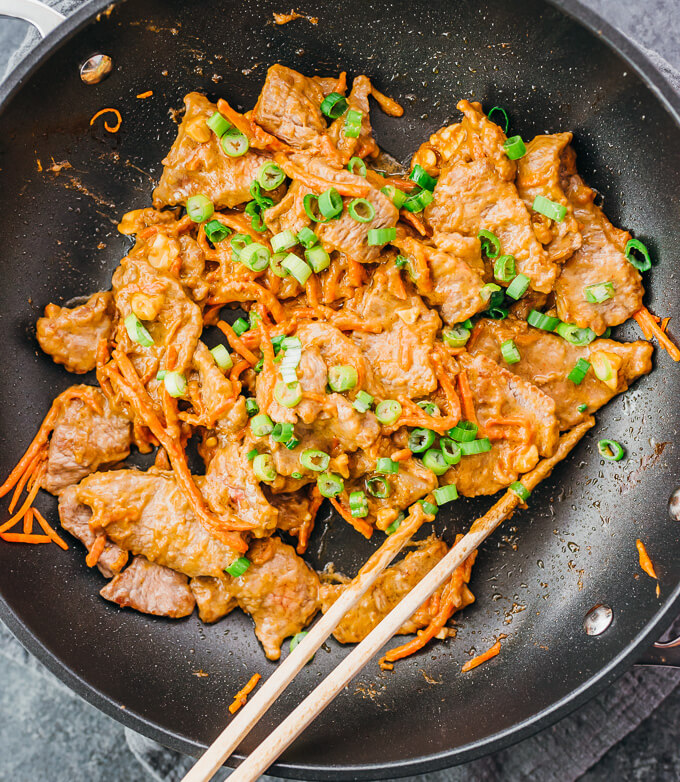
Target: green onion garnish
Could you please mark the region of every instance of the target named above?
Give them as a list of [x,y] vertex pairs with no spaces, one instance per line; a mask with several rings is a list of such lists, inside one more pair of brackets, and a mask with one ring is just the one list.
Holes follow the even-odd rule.
[[399,471],[399,462],[394,461],[388,457],[381,457],[377,459],[375,471],[380,474],[386,475],[393,474],[397,474]]
[[253,461],[253,471],[258,479],[265,482],[273,482],[276,478],[277,474],[271,454],[258,454]]
[[375,398],[368,393],[360,389],[357,393],[352,407],[360,413],[366,413],[371,407]]
[[614,297],[614,284],[610,281],[606,282],[596,283],[584,287],[585,300],[590,303],[597,304],[602,303]]
[[330,455],[320,450],[312,449],[307,449],[300,454],[300,462],[306,469],[317,472],[322,472],[328,469],[330,461]]
[[615,369],[610,358],[606,353],[598,352],[592,353],[590,357],[594,374],[598,379],[611,387],[611,381],[615,380],[617,375],[617,368]]
[[330,92],[323,100],[320,106],[321,112],[326,116],[332,119],[338,119],[347,110],[348,106],[346,98],[342,95],[336,92]]
[[418,428],[412,430],[409,436],[408,443],[408,448],[413,453],[421,453],[426,451],[431,448],[435,441],[435,434],[433,431],[423,428]]
[[389,426],[395,423],[401,415],[402,411],[402,405],[396,400],[384,400],[378,404],[375,411],[376,417],[381,424]]
[[[301,631],[292,637],[289,643],[289,652],[292,652],[299,644],[308,633],[307,631]],[[313,660],[315,655],[312,655],[307,662],[308,663]]]
[[366,166],[363,160],[359,157],[353,156],[355,157],[350,158],[347,169],[352,173],[366,178],[367,170]]
[[526,147],[521,136],[517,135],[508,138],[503,144],[503,148],[507,156],[511,160],[515,160],[519,159],[525,155],[527,151]]
[[296,245],[299,242],[297,238],[289,228],[272,236],[270,243],[274,253],[280,253]]
[[253,366],[253,370],[255,373],[259,373],[263,370],[264,362],[264,357],[261,357],[254,367]]
[[351,138],[359,138],[363,116],[363,111],[353,110],[348,110],[345,117],[344,128],[344,136]]
[[391,492],[391,487],[388,481],[383,476],[373,476],[365,481],[365,485],[366,489],[370,495],[380,499],[383,499],[389,496]]
[[310,193],[303,197],[303,207],[308,218],[314,222],[324,222],[324,218],[319,211],[318,200],[319,200],[317,195]]
[[365,493],[360,490],[350,492],[349,499],[349,506],[351,515],[356,518],[363,518],[367,516],[369,512],[368,501]]
[[240,317],[231,325],[233,330],[237,336],[240,336],[249,330],[250,330],[250,326],[248,322],[244,318]]
[[260,409],[258,402],[253,398],[246,398],[245,402],[245,406],[246,412],[249,417],[252,417],[258,414]]
[[150,333],[135,314],[131,313],[125,318],[124,323],[129,338],[134,342],[144,347],[149,347],[155,344],[153,339]]
[[501,248],[500,242],[497,236],[492,232],[486,229],[480,229],[477,236],[480,242],[482,253],[486,255],[491,260],[496,259],[499,255]]
[[507,254],[499,256],[495,261],[494,266],[494,276],[499,282],[508,283],[516,276],[516,266],[514,256]]
[[355,387],[358,381],[358,375],[357,371],[354,367],[347,365],[339,365],[330,368],[328,374],[328,383],[332,391],[337,392],[342,392],[350,390]]
[[282,268],[286,269],[303,287],[312,273],[310,266],[298,256],[290,252],[281,263]]
[[187,381],[183,374],[175,371],[167,371],[164,377],[163,381],[165,388],[170,396],[177,398],[184,396],[187,388]]
[[233,260],[238,261],[240,254],[245,247],[253,243],[253,238],[246,234],[238,233],[233,235],[230,241],[230,246],[233,252]]
[[291,473],[291,477],[297,480],[299,480],[303,478],[303,474],[298,471],[294,471]]
[[235,578],[242,576],[248,569],[251,563],[246,557],[240,557],[234,561],[224,570],[230,575]]
[[561,223],[564,219],[567,213],[567,208],[563,205],[555,202],[541,195],[536,196],[532,206],[533,210],[540,213],[556,222]]
[[429,515],[436,516],[438,511],[438,506],[426,500],[419,500],[418,502],[422,507],[424,512]]
[[433,491],[434,498],[439,506],[458,499],[458,493],[455,484],[448,485],[439,487]]
[[220,139],[232,126],[231,124],[220,112],[216,111],[206,120],[206,124]]
[[432,417],[441,415],[440,407],[435,403],[429,400],[421,400],[416,404],[425,412]]
[[521,356],[517,347],[513,340],[510,339],[505,341],[501,345],[501,353],[503,358],[506,363],[511,364],[517,363],[521,360]]
[[298,232],[297,237],[298,241],[306,248],[310,248],[318,242],[318,238],[314,231],[308,227],[304,227]]
[[479,291],[479,295],[482,300],[486,302],[490,302],[492,295],[496,293],[501,293],[501,287],[494,283],[486,283]]
[[381,193],[387,196],[396,208],[399,209],[403,207],[408,197],[406,193],[405,193],[394,185],[389,184],[381,187]]
[[305,259],[314,272],[318,273],[326,269],[330,266],[330,257],[327,251],[322,246],[315,246],[305,250]]
[[440,448],[447,464],[452,465],[458,464],[460,461],[462,456],[462,452],[458,443],[448,437],[440,438]]
[[531,310],[527,317],[528,324],[534,327],[551,332],[554,332],[556,328],[561,322],[558,318],[546,315],[536,310]]
[[246,456],[248,461],[252,461],[258,454],[258,450],[257,449],[253,449],[248,452]]
[[328,498],[335,497],[343,491],[344,487],[344,482],[341,476],[334,473],[323,473],[317,477],[317,487],[322,496]]
[[461,451],[463,456],[478,454],[490,451],[493,446],[488,438],[482,438],[468,442],[461,442],[460,445]]
[[212,219],[204,225],[204,231],[208,239],[212,244],[216,244],[222,241],[232,233],[231,229],[224,225],[218,219]]
[[280,186],[285,179],[285,174],[281,168],[270,160],[262,165],[257,175],[257,181],[262,188],[267,191],[273,190]]
[[[624,254],[627,260],[640,272],[646,272],[651,268],[652,262],[649,252],[644,243],[637,239],[630,239],[627,243],[624,250]],[[638,251],[643,257],[642,259],[635,256],[632,251]]]
[[278,403],[287,408],[292,408],[298,405],[302,398],[302,389],[301,384],[297,380],[293,382],[287,382],[282,379],[276,382],[274,389],[274,398]]
[[441,450],[435,448],[431,448],[425,452],[422,458],[423,465],[437,476],[443,475],[449,469],[449,464],[447,463]]
[[342,198],[335,188],[329,188],[318,197],[318,207],[320,212],[325,219],[329,220],[340,215],[343,209],[343,203]]
[[571,324],[559,322],[555,329],[556,333],[568,342],[577,346],[584,346],[590,344],[597,336],[594,331],[589,328],[581,328]]
[[275,253],[271,256],[269,267],[274,274],[280,278],[288,277],[290,273],[285,269],[281,265],[288,253],[284,251],[285,252]]
[[619,461],[624,457],[625,451],[622,445],[618,441],[605,439],[598,442],[598,452],[603,458],[609,461]]
[[579,413],[583,413],[587,411],[588,407],[588,405],[584,403],[582,403],[577,406],[577,410]]
[[167,373],[167,370],[163,369],[157,372],[156,379],[158,382],[162,381]]
[[233,366],[233,362],[230,354],[226,347],[222,344],[219,344],[210,350],[211,353],[218,367],[223,370],[231,369]]
[[410,173],[409,178],[422,188],[426,190],[433,191],[437,183],[437,179],[429,175],[422,166],[416,164]]
[[395,533],[405,518],[405,514],[401,511],[399,515],[385,530],[385,534],[389,536]]
[[268,248],[258,243],[254,242],[244,247],[239,256],[239,261],[252,271],[257,272],[263,271],[269,265],[271,254]]
[[368,234],[368,246],[381,246],[393,241],[396,239],[396,227],[389,227],[391,228],[369,229]]
[[525,294],[529,287],[530,283],[530,279],[524,274],[518,274],[512,281],[506,290],[506,295],[516,300],[520,299]]
[[231,127],[221,138],[221,145],[224,152],[231,157],[241,157],[249,150],[249,142],[246,136],[240,132],[236,127]]
[[531,491],[526,488],[520,481],[516,481],[511,484],[508,488],[512,491],[524,502],[530,498]]
[[491,120],[494,113],[497,112],[502,115],[504,124],[496,123],[503,128],[504,133],[507,134],[509,127],[509,119],[507,113],[504,108],[498,106],[494,106],[487,114],[488,119]]
[[471,335],[471,331],[459,324],[451,327],[447,327],[442,330],[442,339],[444,343],[450,347],[455,348],[463,347],[468,341]]
[[294,435],[294,425],[289,422],[277,422],[274,427],[271,434],[272,440],[275,442],[287,443]]
[[400,254],[395,259],[395,267],[399,268],[403,268],[407,266],[408,264],[408,259],[404,256]]
[[348,204],[348,210],[351,218],[360,223],[366,223],[371,221],[375,215],[375,210],[372,204],[366,198],[355,198]]
[[209,219],[214,213],[214,204],[204,195],[201,194],[189,197],[186,202],[186,211],[191,220],[197,223],[203,222]]
[[251,419],[250,426],[253,435],[257,437],[263,437],[271,434],[274,428],[274,424],[268,414],[261,413],[256,415]]
[[410,212],[415,213],[420,212],[434,200],[434,197],[431,191],[426,189],[422,189],[409,195],[403,203],[403,208]]
[[476,438],[478,430],[478,425],[472,422],[466,421],[460,421],[457,425],[448,431],[448,436],[457,442],[470,442]]

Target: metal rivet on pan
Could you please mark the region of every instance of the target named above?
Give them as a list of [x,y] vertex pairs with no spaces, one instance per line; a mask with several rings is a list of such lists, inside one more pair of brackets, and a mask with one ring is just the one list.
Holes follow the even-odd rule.
[[593,607],[586,615],[583,624],[586,634],[594,636],[602,634],[610,625],[613,619],[613,611],[608,605],[600,604]]
[[81,79],[85,84],[92,85],[97,84],[104,80],[111,72],[113,67],[112,58],[104,54],[95,54],[86,60],[80,67],[80,75]]
[[670,518],[675,521],[680,521],[680,487],[674,491],[669,500],[668,506],[668,510]]

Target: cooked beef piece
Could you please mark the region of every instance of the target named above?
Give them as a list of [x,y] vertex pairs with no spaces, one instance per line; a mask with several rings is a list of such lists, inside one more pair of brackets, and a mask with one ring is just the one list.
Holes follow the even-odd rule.
[[442,172],[434,191],[434,200],[425,210],[426,220],[434,227],[434,243],[446,250],[449,235],[458,235],[477,251],[479,247],[478,233],[482,229],[491,231],[500,241],[501,253],[514,255],[517,271],[529,277],[532,289],[548,293],[552,288],[558,273],[558,266],[550,260],[534,233],[529,212],[519,196],[514,184],[501,178],[491,164],[485,160],[476,160],[468,163],[459,162],[445,168]]
[[[59,516],[62,527],[81,542],[86,548],[89,553],[99,536],[106,534],[100,531],[96,533],[90,528],[89,522],[92,515],[91,509],[87,506],[79,503],[77,496],[77,486],[70,486],[59,495]],[[128,562],[129,553],[107,539],[105,546],[98,559],[97,566],[101,573],[107,578],[111,578],[122,570]]]
[[304,227],[308,227],[311,222],[304,208],[304,197],[311,191],[300,182],[293,179],[285,195],[279,203],[275,204],[263,212],[263,219],[268,229],[274,234],[287,230],[291,230],[295,234],[299,233]]
[[[576,172],[574,151],[570,148],[565,152],[562,185],[574,211],[574,217],[578,221],[583,239],[582,245],[564,265],[555,286],[555,293],[558,316],[563,320],[581,327],[590,327],[600,336],[608,327],[619,325],[641,308],[644,291],[639,273],[626,259],[623,253],[630,234],[613,226],[600,208],[594,204],[595,191],[586,185]],[[613,297],[601,303],[588,303],[584,290],[586,286],[611,281],[614,291]]]
[[224,371],[217,365],[210,351],[200,339],[192,359],[193,367],[198,375],[198,392],[207,422],[212,425],[229,411],[235,403],[232,386]]
[[99,390],[92,389],[92,394],[99,402],[101,413],[96,411],[80,398],[74,397],[65,404],[59,415],[52,434],[48,452],[47,471],[42,487],[54,494],[59,494],[67,487],[78,482],[87,475],[102,468],[124,460],[130,454],[131,424],[129,419],[112,410],[106,397]]
[[[431,538],[410,552],[395,565],[386,569],[378,578],[376,582],[355,607],[347,613],[332,635],[341,643],[360,643],[379,623],[447,553],[447,547],[444,542],[435,538]],[[433,603],[432,597],[398,630],[397,634],[411,634],[428,625],[436,613],[431,607]],[[474,601],[474,596],[467,586],[475,554],[455,571],[461,576],[456,609],[461,610]],[[320,589],[322,610],[325,614],[346,588],[344,584],[322,583]],[[456,633],[450,628],[445,628],[437,637],[443,638]]]
[[160,181],[153,194],[153,204],[157,208],[169,205],[184,205],[188,197],[200,194],[205,195],[219,208],[231,208],[251,199],[249,187],[267,158],[252,150],[239,157],[230,157],[222,150],[219,138],[206,126],[206,120],[217,111],[217,106],[201,94],[192,92],[185,97],[186,110],[178,131],[177,137],[168,155],[163,161],[164,168]]
[[357,138],[346,136],[344,132],[345,116],[339,118],[333,122],[329,130],[329,135],[334,142],[344,161],[348,162],[352,156],[357,156],[364,158],[375,155],[379,150],[372,134],[368,96],[371,94],[372,86],[369,78],[361,74],[354,79],[351,91],[347,99],[348,109],[362,112],[362,118],[360,134]]
[[[616,394],[624,392],[638,377],[651,371],[652,345],[644,341],[621,343],[611,340],[599,339],[584,347],[574,346],[555,334],[533,328],[523,321],[512,318],[501,320],[481,320],[477,326],[467,349],[474,355],[484,354],[504,366],[500,346],[509,339],[514,340],[521,357],[520,362],[506,366],[509,371],[531,382],[554,400],[556,413],[561,430],[570,429],[603,406]],[[592,355],[603,351],[622,358],[622,363],[611,386],[597,379],[593,371],[589,371],[583,381],[577,385],[567,378],[580,358],[589,360]],[[578,407],[583,404],[587,406],[585,412],[579,412]]]
[[283,640],[301,631],[311,620],[319,609],[319,582],[317,574],[298,556],[293,548],[276,538],[267,538],[253,543],[246,555],[252,564],[240,578],[203,579],[192,581],[192,587],[198,603],[200,616],[203,621],[215,621],[233,609],[235,603],[254,620],[256,634],[263,646],[267,657],[272,660],[279,660]]
[[474,356],[464,354],[459,357],[461,368],[466,374],[473,396],[476,415],[480,429],[477,437],[489,437],[493,445],[490,451],[479,454],[463,456],[458,465],[449,469],[441,480],[442,484],[455,483],[460,494],[464,496],[472,496],[492,494],[516,480],[519,474],[533,469],[541,456],[550,456],[556,447],[559,431],[553,400],[531,383],[502,368],[494,361],[481,354]]
[[95,369],[97,349],[100,340],[109,340],[112,334],[115,310],[112,294],[108,292],[99,292],[90,297],[87,302],[74,308],[62,307],[55,304],[48,304],[43,317],[39,318],[36,325],[38,341],[42,350],[51,356],[56,363],[64,365],[68,371],[78,374],[83,374]]
[[[561,264],[572,255],[582,244],[578,221],[575,219],[573,206],[565,194],[561,177],[562,158],[573,137],[571,132],[537,136],[527,144],[527,153],[518,162],[516,184],[518,192],[530,212],[533,226],[537,237],[544,246],[549,260]],[[531,208],[537,196],[542,196],[567,208],[567,213],[563,221],[557,223]]]
[[77,486],[76,497],[79,502],[90,507],[93,513],[91,524],[94,530],[104,530],[109,538],[122,548],[192,577],[201,575],[220,576],[226,567],[238,557],[237,553],[207,532],[201,523],[196,520],[183,494],[176,484],[173,474],[152,469],[147,472],[123,470],[92,474]]
[[411,276],[419,293],[432,305],[439,307],[443,320],[450,325],[463,322],[488,306],[486,301],[480,297],[479,292],[485,283],[478,270],[482,265],[481,257],[472,260],[470,265],[466,259],[444,251],[406,235],[398,236],[395,243],[412,263]]
[[129,607],[143,613],[172,618],[186,617],[193,612],[196,602],[189,586],[187,576],[163,566],[149,561],[144,556],[135,556],[129,566],[121,573],[115,576],[99,593],[102,597],[123,607]]
[[326,132],[326,123],[320,109],[325,94],[324,87],[328,82],[304,76],[296,71],[276,63],[269,68],[265,82],[252,114],[252,119],[265,130],[294,148],[305,149],[314,146],[315,142]]

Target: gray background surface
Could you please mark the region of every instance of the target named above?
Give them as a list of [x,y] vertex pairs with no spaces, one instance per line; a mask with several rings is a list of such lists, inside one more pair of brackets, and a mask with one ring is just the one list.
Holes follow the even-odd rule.
[[[12,653],[1,657],[0,674],[0,780],[60,782],[102,782],[106,781],[147,782],[152,778],[129,750],[122,727],[71,693],[27,654],[8,643]],[[607,782],[615,780],[643,782],[667,782],[680,779],[680,688],[676,688],[647,719],[615,746],[580,778],[581,782]],[[640,45],[657,53],[680,71],[680,0],[591,0],[590,5],[609,21],[632,37]],[[6,65],[14,52],[24,39],[27,27],[24,23],[0,17],[0,74],[4,73]],[[444,780],[445,775],[432,775],[432,780]],[[0,625],[0,641],[5,630]]]

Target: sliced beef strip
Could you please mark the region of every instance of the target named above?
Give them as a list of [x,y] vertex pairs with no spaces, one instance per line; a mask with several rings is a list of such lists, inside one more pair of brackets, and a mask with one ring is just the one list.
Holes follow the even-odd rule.
[[304,208],[304,198],[310,190],[300,182],[293,180],[284,197],[279,202],[263,212],[263,218],[266,225],[272,234],[276,234],[285,230],[290,230],[297,235],[304,227],[309,227],[311,222]]
[[[639,272],[625,259],[624,250],[630,234],[613,226],[600,208],[594,204],[595,191],[588,187],[576,172],[574,151],[569,149],[564,163],[562,185],[573,208],[575,218],[579,223],[583,241],[581,246],[564,265],[555,285],[555,293],[558,316],[563,320],[581,327],[588,327],[600,335],[608,328],[621,324],[641,308],[644,291]],[[584,290],[586,286],[610,281],[614,287],[613,298],[598,304],[586,302]]]
[[493,448],[485,453],[463,456],[458,465],[449,469],[441,479],[442,484],[455,483],[460,494],[464,496],[474,496],[492,494],[516,480],[520,474],[533,469],[540,457],[552,455],[558,441],[559,431],[553,400],[531,383],[502,368],[494,361],[481,354],[474,356],[464,354],[459,357],[461,368],[466,374],[471,390],[480,430],[478,437],[488,436],[492,440]]
[[114,411],[102,391],[92,389],[99,403],[102,415],[94,410],[80,398],[72,398],[62,408],[52,433],[48,451],[47,470],[42,487],[54,494],[59,494],[70,485],[78,483],[82,478],[104,467],[124,460],[130,453],[131,433],[131,423],[129,419]]
[[[376,582],[356,606],[347,613],[332,635],[342,644],[361,642],[379,623],[447,553],[447,546],[443,541],[432,538],[409,553],[395,565],[386,569],[378,578]],[[467,586],[475,553],[456,572],[461,576],[457,599],[456,610],[461,610],[474,601],[474,596]],[[427,601],[396,634],[411,634],[428,625],[435,615],[430,608],[431,601]],[[346,588],[344,584],[322,583],[320,589],[322,610],[325,614]],[[456,634],[451,628],[445,628],[439,637]]]
[[[544,246],[549,260],[561,264],[572,255],[582,244],[582,239],[572,205],[565,193],[562,184],[561,170],[563,154],[572,140],[572,133],[567,132],[537,136],[527,144],[527,153],[518,161],[517,176],[515,182],[519,195],[530,212],[533,226],[538,239]],[[542,196],[565,207],[567,211],[564,221],[556,222],[531,209],[537,196]]]
[[187,576],[163,566],[149,561],[144,556],[135,556],[129,566],[121,573],[115,576],[99,593],[102,597],[123,607],[128,607],[143,613],[172,618],[186,617],[193,612],[196,602],[189,586]]
[[297,536],[299,528],[309,523],[311,519],[310,500],[308,490],[299,490],[294,492],[274,494],[265,490],[265,493],[272,505],[276,507],[279,513],[277,527],[283,531]]
[[169,153],[163,161],[164,168],[160,181],[153,194],[153,204],[157,209],[169,205],[184,205],[188,197],[200,194],[205,195],[219,208],[231,208],[251,199],[249,187],[267,158],[252,150],[240,157],[230,157],[222,150],[219,139],[204,123],[218,108],[204,96],[193,91],[184,98],[186,110],[178,131],[177,137]]
[[214,623],[228,614],[238,606],[238,601],[232,591],[232,579],[227,576],[222,578],[212,577],[196,577],[191,579],[190,588],[195,598],[200,618],[204,623]]
[[434,243],[443,249],[449,247],[450,235],[463,237],[470,246],[479,247],[478,233],[482,229],[491,231],[500,241],[501,253],[514,255],[517,271],[529,277],[532,289],[548,293],[553,286],[560,267],[550,260],[535,235],[528,210],[520,198],[514,184],[501,178],[491,164],[485,160],[476,160],[471,162],[457,162],[443,170],[434,191],[434,201],[425,208],[425,217],[434,230]]
[[219,576],[238,557],[237,553],[216,538],[211,536],[194,516],[172,473],[153,469],[146,472],[131,470],[120,470],[94,474],[86,478],[77,486],[76,497],[79,503],[86,505],[92,510],[91,525],[94,531],[103,530],[109,539],[132,553],[190,576]]
[[232,384],[221,368],[217,365],[213,356],[205,344],[199,340],[192,360],[193,366],[198,376],[198,392],[205,415],[210,425],[214,424],[217,420],[228,412],[234,404]]
[[[520,353],[520,361],[506,367],[509,371],[531,382],[554,400],[556,413],[561,430],[569,429],[578,424],[605,404],[615,395],[624,392],[637,378],[651,371],[653,346],[645,341],[621,343],[611,340],[599,339],[584,347],[574,346],[555,334],[533,328],[523,321],[511,318],[502,321],[485,319],[478,323],[468,349],[473,355],[482,354],[504,365],[500,345],[509,339],[513,339]],[[592,354],[601,351],[612,353],[623,359],[617,374],[615,390],[599,380],[591,370],[578,386],[567,378],[580,358],[589,359]],[[578,408],[582,403],[587,406],[585,412],[579,412]]]
[[[70,486],[59,495],[59,516],[62,527],[81,542],[86,548],[89,553],[97,539],[106,533],[93,531],[89,523],[92,515],[91,508],[78,502],[77,495],[77,486]],[[96,565],[104,577],[110,578],[119,573],[127,564],[129,556],[128,552],[107,539],[105,546]]]
[[83,374],[95,369],[98,344],[102,340],[109,340],[112,334],[115,309],[112,294],[108,292],[98,292],[89,298],[87,302],[73,308],[61,307],[55,304],[48,304],[43,317],[38,319],[36,327],[38,341],[43,351],[52,357],[55,363],[64,365],[68,371],[78,374]]

